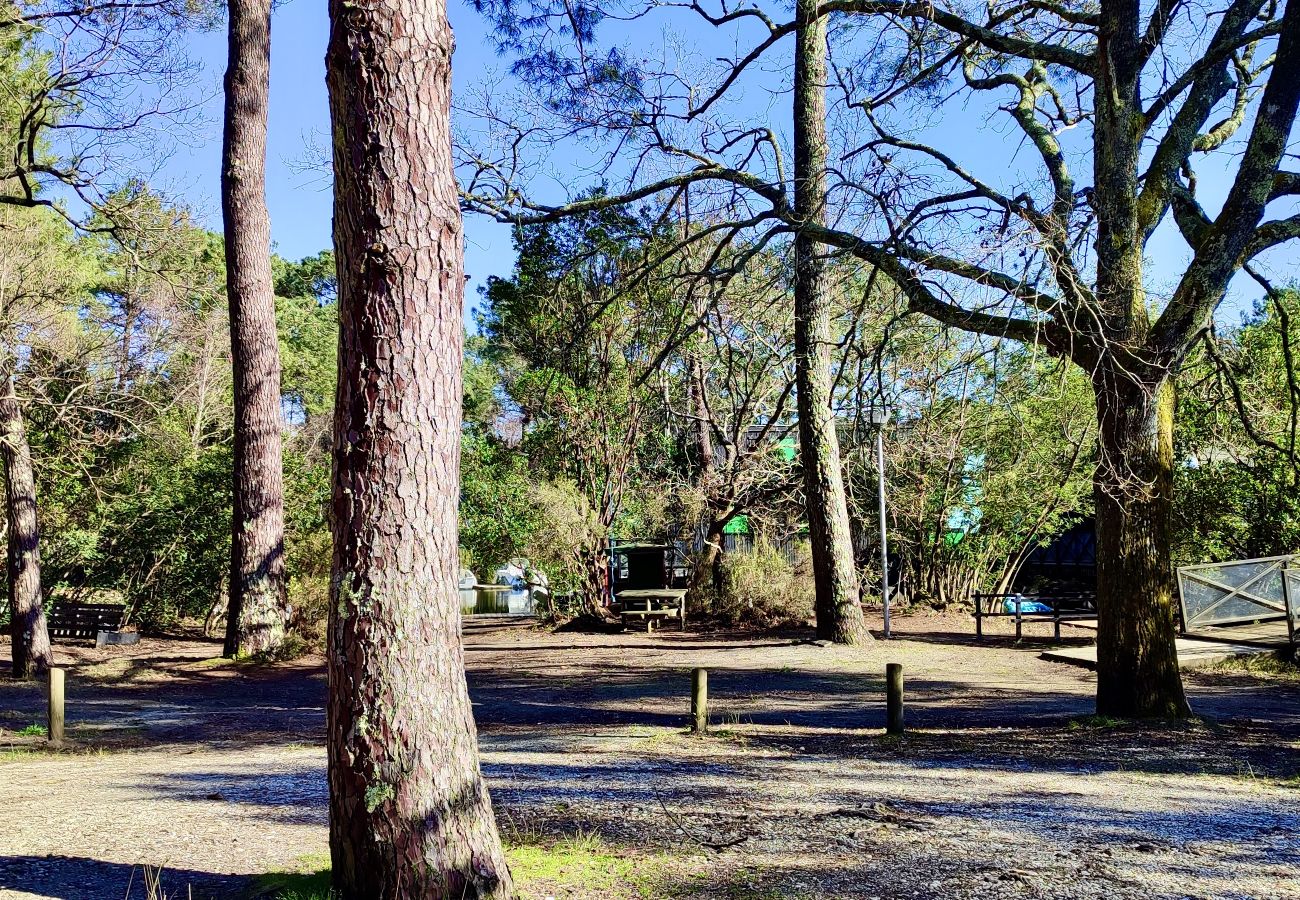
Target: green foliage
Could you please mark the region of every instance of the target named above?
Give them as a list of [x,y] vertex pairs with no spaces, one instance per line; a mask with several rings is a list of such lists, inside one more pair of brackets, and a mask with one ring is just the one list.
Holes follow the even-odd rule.
[[327,250],[295,262],[276,256],[272,258],[273,287],[276,295],[280,297],[300,298],[305,297],[315,298],[321,305],[333,305],[337,300],[337,278],[336,265],[332,251]]
[[[462,442],[460,513],[460,544],[468,566],[483,580],[489,580],[495,570],[513,557],[529,555],[533,550],[533,538],[541,523],[543,512],[536,504],[534,494],[535,481],[523,456],[488,438],[468,434]],[[554,559],[537,561],[549,572],[553,572]]]
[[282,394],[292,416],[300,421],[309,421],[321,418],[328,420],[332,414],[337,375],[336,363],[338,336],[337,310],[334,306],[322,304],[313,297],[276,297],[276,312],[280,341]]
[[[895,332],[887,349],[895,370],[886,386],[896,418],[885,439],[892,549],[898,556],[900,599],[939,606],[961,601],[977,590],[1005,590],[1025,555],[1090,512],[1095,418],[1091,389],[1083,375],[1015,345],[995,345],[965,337],[949,340],[936,325],[918,322]],[[877,513],[874,454],[868,446],[850,456],[852,508],[865,534],[875,535]]]
[[813,617],[815,595],[812,579],[810,549],[806,542],[797,543],[788,554],[760,539],[750,551],[726,554],[723,561],[721,585],[715,590],[709,609],[723,621],[759,626],[800,625]]
[[478,335],[469,335],[466,341],[463,376],[463,424],[469,434],[479,436],[490,435],[498,417],[502,413],[499,389],[498,372],[491,358],[491,346],[486,339]]
[[145,446],[118,475],[119,481],[101,512],[100,540],[87,575],[90,582],[122,588],[141,625],[165,627],[181,615],[204,615],[217,597],[215,588],[224,582],[229,564],[230,521],[232,498],[230,449],[225,445],[206,446],[196,454],[166,452],[165,446]]
[[277,323],[281,364],[281,385],[287,413],[298,424],[314,424],[316,432],[324,429],[332,415],[337,376],[338,317],[336,301],[336,278],[332,253],[327,251],[294,263],[275,257],[273,261]]
[[[231,487],[231,394],[221,238],[193,225],[187,212],[169,205],[136,182],[108,197],[115,228],[79,240],[61,216],[48,209],[0,208],[0,304],[19,326],[0,335],[12,361],[36,471],[45,591],[54,599],[123,599],[134,621],[148,628],[166,627],[182,616],[204,616],[223,594],[229,562]],[[307,419],[290,425],[285,455],[287,554],[291,601],[304,621],[322,620],[330,554],[325,515],[329,484],[328,460],[309,426],[331,418],[336,337],[334,310],[313,297],[290,297],[281,302],[281,343],[287,371],[285,405],[305,410]],[[328,256],[278,265],[281,283],[322,289]]]
[[513,278],[490,280],[480,326],[484,339],[470,342],[466,382],[467,428],[475,443],[466,443],[462,496],[462,543],[478,566],[500,557],[509,548],[527,548],[526,555],[547,571],[554,589],[581,588],[590,602],[596,602],[604,549],[610,533],[644,523],[641,491],[652,483],[654,470],[668,460],[662,430],[645,427],[658,396],[649,378],[666,338],[666,324],[681,310],[665,279],[637,275],[666,239],[665,227],[625,212],[611,210],[549,226],[520,229],[515,236],[519,257]]
[[1175,562],[1180,564],[1278,555],[1300,551],[1300,457],[1297,446],[1300,387],[1297,383],[1296,357],[1300,354],[1300,293],[1289,291],[1258,305],[1240,326],[1210,338],[1212,352],[1200,352],[1186,365],[1179,391],[1176,430],[1177,456],[1184,463],[1176,469]]

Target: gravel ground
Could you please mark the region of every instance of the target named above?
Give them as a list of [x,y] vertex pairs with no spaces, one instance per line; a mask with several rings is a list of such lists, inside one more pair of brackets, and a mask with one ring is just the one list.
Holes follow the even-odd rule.
[[[1188,675],[1189,692],[1207,724],[1153,728],[1089,721],[1092,674],[1040,660],[1035,642],[973,644],[964,618],[935,616],[900,619],[901,640],[862,648],[818,647],[792,635],[694,633],[647,636],[551,634],[501,621],[467,627],[466,646],[485,768],[505,833],[516,847],[541,847],[555,857],[575,843],[599,865],[566,873],[516,860],[523,896],[541,898],[970,898],[1300,898],[1300,686],[1222,674]],[[207,642],[157,639],[129,648],[59,648],[68,667],[73,751],[48,755],[15,732],[40,718],[40,694],[33,686],[0,686],[0,748],[0,789],[11,806],[0,839],[0,897],[113,898],[142,895],[138,864],[164,865],[164,883],[175,896],[240,897],[257,873],[292,869],[326,852],[322,666],[315,658],[262,669],[212,665],[220,647]],[[900,740],[883,736],[882,674],[885,661],[902,661],[908,676],[908,735]],[[714,733],[704,739],[683,734],[690,667],[709,667]]]

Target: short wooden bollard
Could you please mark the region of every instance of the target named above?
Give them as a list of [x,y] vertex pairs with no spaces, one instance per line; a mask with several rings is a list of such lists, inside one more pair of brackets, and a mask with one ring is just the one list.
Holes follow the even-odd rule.
[[64,739],[65,715],[64,711],[65,691],[65,670],[51,667],[48,673],[48,729],[47,733],[48,741],[54,745],[62,744]]
[[887,733],[893,735],[901,735],[904,731],[903,676],[901,663],[889,663],[886,667],[887,695]]
[[705,733],[708,729],[707,670],[703,668],[694,668],[692,674],[691,709],[691,730],[697,733]]

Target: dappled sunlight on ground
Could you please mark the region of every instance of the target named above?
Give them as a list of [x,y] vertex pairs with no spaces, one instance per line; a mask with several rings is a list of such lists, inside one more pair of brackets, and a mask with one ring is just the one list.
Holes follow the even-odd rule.
[[[1091,674],[1038,659],[1039,643],[973,645],[956,617],[899,621],[902,640],[859,648],[818,647],[799,634],[554,635],[520,625],[470,628],[467,656],[485,769],[524,897],[631,898],[1108,897],[1300,897],[1300,685],[1235,675],[1190,678],[1192,701],[1212,722],[1143,727],[1091,718]],[[263,668],[215,665],[211,643],[145,641],[125,657],[82,652],[69,678],[70,752],[52,755],[18,730],[41,717],[37,686],[3,686],[0,785],[11,806],[0,842],[0,897],[122,898],[138,864],[164,865],[168,889],[201,897],[240,896],[258,873],[320,868],[327,847],[323,669],[318,659]],[[907,676],[909,733],[901,739],[882,735],[884,662],[902,661]],[[690,667],[709,667],[714,731],[704,738],[684,733]]]

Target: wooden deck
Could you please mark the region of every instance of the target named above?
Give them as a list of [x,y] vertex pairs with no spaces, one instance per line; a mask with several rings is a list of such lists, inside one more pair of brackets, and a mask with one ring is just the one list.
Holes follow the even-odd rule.
[[[1180,668],[1188,669],[1211,665],[1236,656],[1254,656],[1264,651],[1261,647],[1240,643],[1195,640],[1188,637],[1180,637],[1175,641]],[[1095,645],[1085,647],[1057,648],[1043,652],[1040,657],[1046,660],[1080,666],[1092,670],[1097,669],[1097,649]]]
[[1224,626],[1203,627],[1187,633],[1183,636],[1188,639],[1231,644],[1255,646],[1265,649],[1271,649],[1287,646],[1290,640],[1286,621],[1279,619],[1271,621]]
[[[1203,627],[1180,635],[1178,639],[1236,645],[1252,646],[1263,649],[1274,649],[1287,646],[1289,639],[1286,621],[1279,619],[1265,622],[1225,626]],[[1066,626],[1096,632],[1097,624],[1095,619],[1062,622]]]
[[[1289,636],[1285,619],[1265,622],[1203,628],[1178,636],[1176,644],[1180,665],[1184,669],[1213,664],[1231,657],[1250,655],[1285,648],[1289,645]],[[1091,669],[1096,669],[1096,645],[1083,647],[1053,649],[1043,653],[1041,658],[1085,667]],[[1069,627],[1094,632],[1098,629],[1096,619],[1062,622]]]

